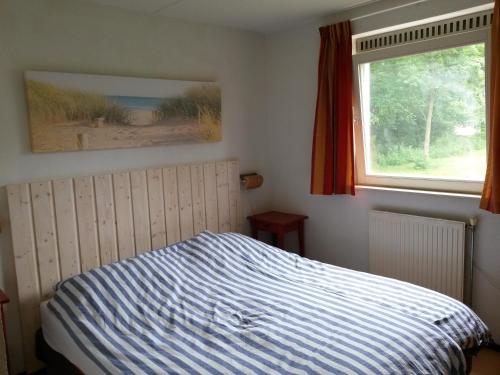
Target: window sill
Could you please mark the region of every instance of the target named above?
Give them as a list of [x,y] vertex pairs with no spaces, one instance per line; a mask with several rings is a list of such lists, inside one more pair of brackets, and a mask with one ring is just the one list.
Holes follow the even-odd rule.
[[361,190],[367,190],[386,191],[406,193],[409,193],[425,195],[442,196],[459,198],[478,199],[482,198],[480,194],[463,193],[449,192],[440,191],[420,190],[414,189],[396,188],[379,186],[361,185],[355,185],[355,188]]

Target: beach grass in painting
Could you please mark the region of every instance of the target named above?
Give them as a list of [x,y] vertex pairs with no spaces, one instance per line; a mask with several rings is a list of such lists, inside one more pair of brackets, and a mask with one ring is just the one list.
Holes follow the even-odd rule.
[[183,143],[214,142],[222,139],[221,122],[221,94],[219,86],[214,83],[152,79],[45,72],[27,72],[25,76],[27,97],[31,130],[32,148],[33,152],[48,152],[138,147],[166,145]]

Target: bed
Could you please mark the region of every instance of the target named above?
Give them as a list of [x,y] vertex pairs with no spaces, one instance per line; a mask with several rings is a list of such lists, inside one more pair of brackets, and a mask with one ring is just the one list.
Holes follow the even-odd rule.
[[[25,365],[27,372],[33,372],[45,366],[45,362],[66,364],[57,373],[83,372],[88,374],[111,373],[413,373],[466,373],[468,367],[464,356],[488,340],[488,329],[471,310],[456,300],[410,284],[323,264],[282,251],[241,235],[241,211],[238,160],[226,160],[115,172],[107,174],[14,184],[7,187]],[[42,344],[36,354],[35,336]]]
[[476,347],[488,339],[488,330],[475,314],[463,304],[447,296],[404,282],[324,264],[291,254],[237,233],[215,234],[206,231],[188,240],[77,275],[59,283],[55,296],[42,307],[42,327],[47,343],[86,374],[140,373],[213,374],[242,373],[273,374],[283,373],[388,374],[461,374],[467,372],[463,350]]

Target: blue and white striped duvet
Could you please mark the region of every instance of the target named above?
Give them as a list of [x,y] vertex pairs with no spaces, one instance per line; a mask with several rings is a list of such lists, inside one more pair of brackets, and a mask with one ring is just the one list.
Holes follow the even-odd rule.
[[319,263],[285,252],[238,234],[215,235],[205,232],[188,241],[83,273],[63,282],[48,305],[81,350],[105,373],[187,373],[225,374],[239,373],[284,374],[328,373],[385,374],[449,374],[465,372],[465,361],[461,349],[478,345],[489,336],[486,327],[470,309],[453,299],[414,285]]

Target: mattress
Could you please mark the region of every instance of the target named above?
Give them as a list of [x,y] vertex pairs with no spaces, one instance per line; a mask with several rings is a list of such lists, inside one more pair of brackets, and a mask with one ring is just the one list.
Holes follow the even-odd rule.
[[459,374],[466,372],[462,350],[479,345],[489,337],[487,327],[468,307],[449,297],[408,283],[333,266],[310,260],[280,250],[239,234],[231,233],[216,235],[205,231],[192,239],[77,275],[61,283],[54,296],[42,310],[43,332],[49,345],[87,374],[144,373],[226,374],[232,373],[279,374],[283,373],[388,374]]
[[45,340],[49,346],[57,352],[61,353],[69,361],[85,374],[98,374],[102,372],[98,367],[79,347],[72,338],[60,320],[49,309],[47,305],[49,301],[45,301],[40,305],[42,329]]

